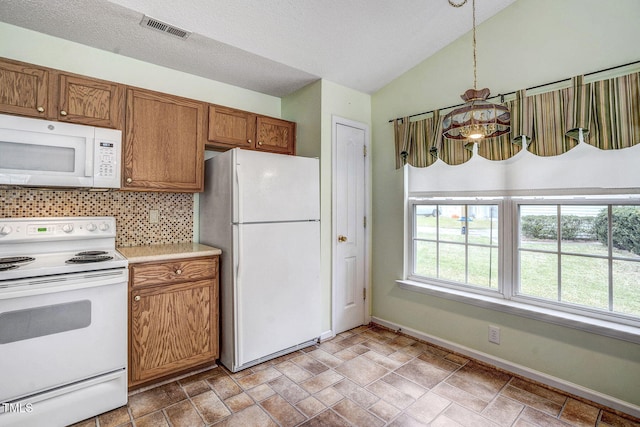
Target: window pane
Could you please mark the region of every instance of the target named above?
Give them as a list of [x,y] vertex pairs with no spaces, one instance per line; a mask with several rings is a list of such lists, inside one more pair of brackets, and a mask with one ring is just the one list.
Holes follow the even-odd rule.
[[607,206],[583,205],[561,205],[561,232],[563,241],[572,241],[576,242],[583,241],[597,241],[594,229],[595,221],[599,214],[603,212],[605,217],[607,213]]
[[469,216],[467,224],[468,238],[468,243],[487,245],[498,245],[498,209],[497,205],[468,205]]
[[608,229],[608,213],[607,206],[585,205],[563,205],[561,208],[561,230],[562,235],[561,248],[562,252],[597,255],[608,257],[607,241]]
[[609,306],[608,267],[608,260],[576,256],[571,256],[563,255],[561,258],[561,301],[595,308],[608,310]]
[[442,213],[440,216],[439,224],[440,240],[442,241],[465,242],[466,226],[466,222],[464,221],[465,213],[465,205],[442,205]]
[[627,261],[613,261],[613,311],[619,313],[640,316],[640,263]]
[[414,249],[415,256],[414,265],[414,273],[421,276],[430,277],[437,277],[437,247],[435,242],[416,241]]
[[557,239],[558,235],[557,230],[557,205],[520,205],[520,247],[529,249],[557,251]]
[[557,255],[532,252],[520,251],[520,293],[526,295],[554,300],[558,301],[558,284]]
[[465,245],[449,244],[442,243],[439,245],[440,251],[439,269],[440,273],[439,278],[464,283],[466,282],[465,265]]
[[640,253],[640,207],[636,206],[612,206],[612,239],[614,251],[614,255],[619,256],[637,258]]
[[498,250],[495,248],[470,246],[468,252],[469,283],[474,285],[496,289],[498,288]]
[[415,234],[417,238],[420,238],[434,240],[438,237],[436,235],[437,213],[437,205],[415,205],[415,221],[416,227]]

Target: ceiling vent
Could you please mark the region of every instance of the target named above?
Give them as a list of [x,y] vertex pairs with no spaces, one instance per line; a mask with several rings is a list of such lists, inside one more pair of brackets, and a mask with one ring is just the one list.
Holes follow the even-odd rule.
[[184,30],[161,21],[151,17],[145,15],[140,23],[141,27],[149,28],[181,39],[186,40],[191,34],[191,32]]

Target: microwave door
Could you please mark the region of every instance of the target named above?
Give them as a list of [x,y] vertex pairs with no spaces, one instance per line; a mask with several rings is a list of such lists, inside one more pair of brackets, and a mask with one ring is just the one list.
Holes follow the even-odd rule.
[[91,186],[93,179],[93,137],[92,132],[77,132],[73,135],[59,134],[49,134],[45,132],[7,129],[0,129],[0,178],[0,183],[4,184],[19,185],[80,187]]

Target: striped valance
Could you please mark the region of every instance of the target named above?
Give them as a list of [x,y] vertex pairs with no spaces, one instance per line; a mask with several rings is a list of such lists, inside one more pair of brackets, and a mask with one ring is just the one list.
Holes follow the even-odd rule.
[[[514,100],[504,102],[511,114],[511,133],[495,138],[484,140],[478,143],[478,155],[496,161],[505,160],[515,155],[525,146],[528,151],[539,156],[557,156],[570,150],[578,144],[581,130],[585,142],[603,150],[627,148],[640,143],[640,72],[584,84],[584,76],[573,77],[571,87],[529,96],[522,90],[517,92]],[[438,158],[450,165],[461,165],[472,157],[472,143],[466,144],[460,141],[449,140],[442,137],[442,116],[438,110],[430,117],[413,121],[407,117],[394,120],[396,164],[397,169],[406,163],[416,167],[427,167],[434,163]]]

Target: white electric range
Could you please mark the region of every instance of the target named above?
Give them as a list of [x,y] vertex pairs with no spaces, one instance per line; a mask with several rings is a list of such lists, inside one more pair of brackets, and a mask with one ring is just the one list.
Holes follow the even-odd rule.
[[115,250],[116,223],[113,217],[0,218],[0,365],[3,371],[0,386],[0,426],[65,426],[127,404],[127,299],[128,261]]

